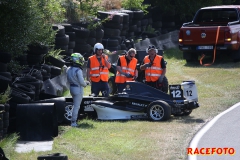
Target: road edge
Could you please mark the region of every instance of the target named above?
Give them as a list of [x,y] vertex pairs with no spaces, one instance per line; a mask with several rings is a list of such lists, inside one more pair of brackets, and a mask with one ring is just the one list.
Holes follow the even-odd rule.
[[[212,120],[207,123],[197,132],[193,138],[190,143],[189,148],[192,148],[193,150],[198,147],[197,146],[200,140],[205,133],[217,122],[217,120],[227,113],[240,106],[240,102],[237,103],[231,107],[214,117]],[[188,160],[197,160],[197,155],[188,155]]]

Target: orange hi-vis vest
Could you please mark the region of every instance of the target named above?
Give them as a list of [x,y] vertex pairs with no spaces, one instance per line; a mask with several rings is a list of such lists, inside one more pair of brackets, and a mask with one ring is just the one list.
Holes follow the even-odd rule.
[[[109,72],[108,68],[105,63],[105,61],[102,57],[101,60],[101,65],[99,62],[96,56],[97,55],[92,55],[94,56],[89,57],[90,63],[90,77],[91,81],[95,82],[99,82],[101,80],[105,82],[108,82],[108,76]],[[108,57],[109,56],[105,55],[106,59],[108,59]]]
[[[158,79],[161,75],[163,71],[161,65],[162,56],[156,55],[152,63],[152,66],[151,67],[147,67],[145,70],[145,78],[147,82],[154,82],[158,80]],[[149,56],[145,56],[144,61],[143,59],[144,64],[146,63],[150,63],[150,61]]]
[[[132,60],[128,63],[130,64],[127,64],[127,60],[126,60],[125,56],[126,55],[122,56],[119,57],[121,65],[121,68],[124,73],[128,73],[132,75],[133,77],[134,75],[134,74],[136,67],[137,63],[137,59],[136,58],[132,58]],[[119,73],[121,72],[117,71],[116,77],[115,80],[116,83],[125,83],[127,81],[133,81],[133,78],[128,78],[124,75]]]

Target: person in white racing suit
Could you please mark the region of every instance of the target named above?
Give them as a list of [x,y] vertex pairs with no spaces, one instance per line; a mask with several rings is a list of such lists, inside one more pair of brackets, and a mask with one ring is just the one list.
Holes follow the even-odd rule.
[[78,112],[80,108],[80,105],[82,101],[83,95],[83,87],[85,87],[91,83],[87,81],[84,81],[82,70],[82,66],[84,65],[84,57],[79,53],[74,53],[71,55],[72,61],[72,65],[68,67],[66,71],[67,75],[67,79],[70,85],[70,93],[73,99],[73,108],[71,121],[71,125],[72,127],[76,127],[78,126],[77,122],[78,116]]

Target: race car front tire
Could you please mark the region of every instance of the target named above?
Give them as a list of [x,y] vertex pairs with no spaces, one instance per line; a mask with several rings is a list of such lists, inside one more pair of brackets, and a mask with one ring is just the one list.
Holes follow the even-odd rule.
[[147,109],[147,114],[150,120],[155,121],[161,121],[168,120],[170,118],[171,114],[171,108],[169,104],[164,101],[158,100],[156,101],[155,101],[149,104],[148,108]]

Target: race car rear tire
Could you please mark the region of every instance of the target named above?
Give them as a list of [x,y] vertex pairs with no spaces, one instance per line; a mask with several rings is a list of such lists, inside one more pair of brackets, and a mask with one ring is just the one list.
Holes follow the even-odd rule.
[[[165,75],[163,79],[162,86],[160,88],[156,88],[166,93],[168,93],[168,91],[169,85],[168,80],[166,76]],[[145,73],[141,71],[139,73],[138,71],[138,76],[137,81],[140,82],[145,83]]]
[[166,93],[168,93],[168,89],[169,85],[168,80],[166,76],[164,76],[163,81],[162,91]]
[[113,94],[117,93],[117,87],[115,81],[115,76],[111,76],[108,81],[109,87],[109,93],[113,95]]
[[169,104],[163,101],[159,100],[155,101],[149,104],[148,108],[147,109],[147,114],[150,120],[155,121],[161,121],[168,120],[170,118],[171,114],[171,108]]

